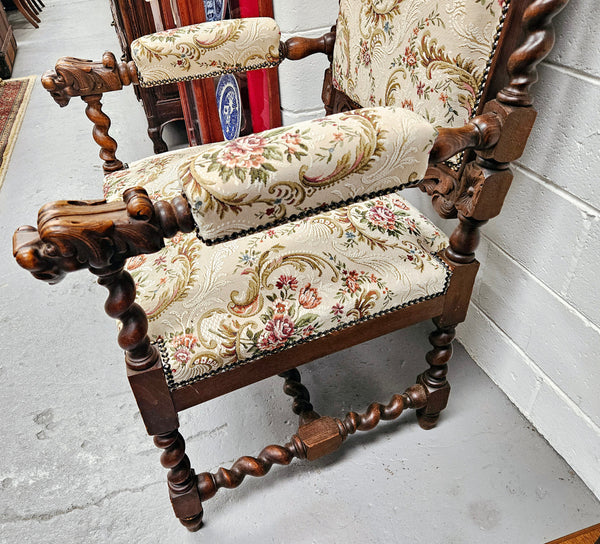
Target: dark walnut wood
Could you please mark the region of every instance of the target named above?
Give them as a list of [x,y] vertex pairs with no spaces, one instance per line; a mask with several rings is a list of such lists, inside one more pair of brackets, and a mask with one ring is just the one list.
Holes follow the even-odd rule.
[[364,414],[350,412],[342,419],[327,417],[320,417],[300,426],[298,431],[285,446],[271,445],[263,449],[257,457],[244,456],[237,460],[230,469],[220,467],[215,474],[205,472],[198,475],[198,489],[202,501],[212,498],[220,488],[237,488],[247,476],[259,477],[266,475],[274,464],[289,465],[294,458],[314,460],[337,450],[348,436],[358,431],[368,431],[374,429],[382,420],[387,421],[397,419],[406,408],[420,409],[427,405],[427,394],[425,388],[419,384],[409,387],[402,395],[394,395],[387,405],[372,403]]
[[498,95],[498,100],[507,104],[526,107],[531,105],[530,87],[537,81],[538,77],[536,67],[550,52],[554,44],[554,30],[551,24],[552,19],[566,6],[569,0],[535,0],[526,9],[523,18],[523,27],[525,38],[523,43],[510,57],[508,63],[509,85],[500,91]]
[[295,368],[279,374],[285,381],[283,389],[285,394],[291,396],[294,400],[292,410],[295,414],[299,416],[299,420],[301,425],[319,418],[319,414],[314,411],[313,406],[310,401],[310,395],[308,389],[302,384],[299,371]]
[[113,53],[105,52],[101,62],[65,57],[58,60],[54,70],[47,71],[42,77],[42,84],[50,93],[56,102],[62,107],[66,106],[72,97],[80,96],[87,104],[86,114],[93,124],[93,138],[101,146],[100,157],[104,161],[103,168],[106,174],[123,168],[123,163],[116,158],[117,143],[108,133],[110,126],[110,119],[102,110],[101,100],[103,93],[122,89],[122,87],[132,84],[138,84],[137,68],[133,62],[126,63],[117,61]]
[[185,453],[185,442],[178,430],[174,431],[160,435],[154,436],[154,442],[157,447],[164,450],[160,459],[163,467],[169,469],[167,479],[170,498],[175,512],[181,523],[190,531],[198,531],[202,525],[203,509],[198,491],[195,473],[191,467],[189,458]]
[[293,60],[299,60],[316,53],[322,53],[326,54],[331,62],[335,41],[335,32],[331,31],[318,38],[293,37],[285,41],[280,43],[280,57]]

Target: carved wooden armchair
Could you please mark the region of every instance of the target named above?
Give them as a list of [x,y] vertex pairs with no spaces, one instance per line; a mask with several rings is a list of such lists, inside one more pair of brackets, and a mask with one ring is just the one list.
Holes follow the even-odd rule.
[[[124,65],[107,52],[99,63],[68,58],[59,60],[55,71],[45,74],[42,82],[61,106],[75,96],[83,97],[104,160],[106,201],[56,201],[40,209],[37,227],[21,227],[14,235],[14,253],[19,264],[41,279],[56,283],[67,273],[87,267],[110,292],[104,310],[121,323],[117,341],[124,350],[128,377],[147,430],[163,453],[160,461],[168,470],[168,488],[175,514],[190,531],[200,528],[204,502],[223,487],[236,488],[247,475],[264,476],[273,463],[288,465],[295,457],[312,460],[336,450],[351,433],[373,429],[381,420],[396,419],[405,408],[413,408],[423,429],[434,427],[451,391],[446,377],[456,325],[464,320],[478,264],[475,258],[479,227],[499,213],[512,178],[509,163],[521,155],[536,115],[528,89],[537,79],[535,68],[553,46],[552,18],[568,0],[408,0],[400,1],[341,0],[337,27],[320,39],[293,38],[281,44],[277,24],[268,18],[209,23],[147,36],[132,44],[134,60]],[[298,59],[319,51],[331,58],[322,93],[328,117],[233,140],[158,155],[126,166],[115,157],[116,144],[108,134],[109,120],[101,109],[101,94],[131,84],[147,86],[277,65],[284,59]],[[435,322],[425,372],[386,405],[374,403],[362,415],[351,411],[342,419],[319,416],[313,409],[296,366],[428,318]],[[284,391],[294,398],[293,410],[300,418],[299,431],[283,446],[269,445],[256,457],[241,457],[231,468],[198,475],[192,470],[178,422],[178,412],[277,373],[285,379]],[[449,240],[398,192],[415,186],[431,195],[435,210],[444,218],[459,218]]]

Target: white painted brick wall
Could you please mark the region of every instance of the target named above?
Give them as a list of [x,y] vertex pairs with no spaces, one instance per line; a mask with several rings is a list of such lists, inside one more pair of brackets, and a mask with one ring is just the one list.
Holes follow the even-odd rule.
[[[292,62],[288,61],[283,63],[279,69],[282,118],[284,125],[315,118],[323,115],[324,111],[321,96],[324,71],[328,66],[326,55],[313,55],[308,58]],[[311,37],[319,37],[326,33],[336,21],[338,8],[338,0],[304,0],[300,2],[293,2],[289,0],[273,0],[274,15],[282,31],[282,41],[294,36]]]
[[[600,498],[600,289],[598,285],[600,258],[600,37],[600,14],[596,0],[573,0],[555,20],[557,43],[549,58],[539,67],[540,81],[535,87],[535,105],[540,114],[524,155],[514,169],[515,179],[501,216],[486,225],[478,257],[483,265],[476,284],[470,314],[457,335],[471,355]],[[283,121],[289,123],[323,114],[319,93],[326,63],[324,58],[284,64],[280,69]],[[301,5],[285,0],[274,0],[275,14],[285,38],[292,35],[319,36],[336,20],[337,0],[304,0]],[[415,191],[406,193],[423,211],[435,217],[426,197]],[[450,232],[455,223],[439,220],[439,226]]]

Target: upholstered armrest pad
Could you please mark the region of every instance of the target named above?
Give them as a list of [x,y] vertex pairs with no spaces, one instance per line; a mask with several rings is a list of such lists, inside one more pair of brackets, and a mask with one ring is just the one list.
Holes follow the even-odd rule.
[[192,208],[199,237],[206,242],[212,243],[247,234],[289,220],[403,188],[421,180],[428,165],[428,156],[436,135],[435,128],[417,114],[402,108],[380,107],[357,110],[267,131],[226,142],[201,146],[196,153],[182,162],[179,168],[179,176],[183,184],[183,190]]
[[148,87],[172,82],[217,76],[228,72],[241,72],[279,65],[280,30],[276,22],[269,18],[248,18],[209,22],[156,33],[139,38],[131,43],[132,58],[137,67],[140,85]]

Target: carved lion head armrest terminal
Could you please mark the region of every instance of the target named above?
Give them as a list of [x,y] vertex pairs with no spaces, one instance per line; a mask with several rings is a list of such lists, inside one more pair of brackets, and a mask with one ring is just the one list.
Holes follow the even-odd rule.
[[122,265],[127,258],[142,254],[154,253],[164,247],[164,238],[174,236],[178,231],[190,232],[195,228],[188,204],[181,195],[170,202],[162,201],[153,204],[144,189],[138,187],[125,190],[122,202],[107,202],[103,200],[79,201],[58,201],[43,206],[39,211],[37,228],[25,226],[18,229],[13,236],[13,253],[19,264],[39,279],[53,283],[60,281],[66,273],[84,268],[95,271]]

